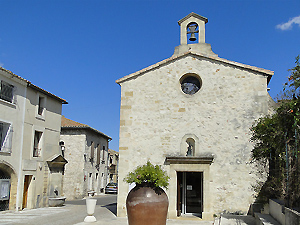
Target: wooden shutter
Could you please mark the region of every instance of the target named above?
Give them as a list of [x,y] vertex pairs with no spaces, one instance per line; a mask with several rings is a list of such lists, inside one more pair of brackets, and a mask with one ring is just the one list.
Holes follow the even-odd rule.
[[95,146],[94,148],[94,142],[91,142],[91,154],[90,158],[93,159],[94,159],[94,150]]
[[100,158],[101,148],[99,143],[97,146],[97,165],[101,164],[100,163]]

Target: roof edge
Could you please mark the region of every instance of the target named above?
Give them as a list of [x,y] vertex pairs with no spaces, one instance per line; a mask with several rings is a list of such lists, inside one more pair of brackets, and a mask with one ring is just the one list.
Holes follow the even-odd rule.
[[61,126],[61,129],[71,130],[72,129],[79,129],[77,130],[83,129],[83,130],[85,129],[93,131],[105,137],[109,140],[111,140],[113,139],[109,136],[91,127],[87,125],[85,126]]
[[13,72],[6,69],[0,66],[0,70],[1,70],[13,76],[14,77],[15,77],[20,80],[26,83],[29,82],[29,81],[13,73]]
[[27,86],[39,91],[46,95],[47,95],[59,101],[63,104],[68,104],[68,102],[66,100],[59,97],[39,87],[33,84],[29,81],[13,73],[13,72],[6,69],[2,67],[0,67],[1,70],[8,73],[21,80],[27,83]]
[[179,25],[181,25],[181,23],[193,16],[194,17],[198,19],[202,20],[206,23],[205,24],[209,21],[208,20],[207,18],[197,14],[193,12],[192,12],[180,20],[178,22]]
[[161,61],[157,63],[140,70],[134,73],[125,76],[115,81],[119,85],[123,82],[136,77],[147,72],[157,68],[163,65],[176,60],[180,58],[184,57],[188,55],[192,55],[220,62],[226,64],[232,65],[237,67],[256,72],[260,73],[264,75],[268,76],[268,83],[274,74],[274,71],[269,70],[257,67],[244,64],[217,57],[210,56],[199,53],[189,51],[184,53],[183,53],[176,56],[171,56],[171,57]]
[[27,87],[30,87],[38,91],[39,91],[44,94],[55,99],[59,101],[63,104],[68,104],[68,102],[66,100],[59,97],[39,87],[35,85],[28,81],[27,85],[29,86]]

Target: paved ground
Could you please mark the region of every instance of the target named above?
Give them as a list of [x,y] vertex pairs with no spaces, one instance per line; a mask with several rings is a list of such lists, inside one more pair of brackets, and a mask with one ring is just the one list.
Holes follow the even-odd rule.
[[[71,225],[79,223],[83,221],[86,215],[86,207],[85,200],[78,200],[74,201],[67,201],[63,207],[51,207],[34,209],[19,211],[18,212],[12,211],[6,211],[0,212],[0,224],[3,225],[9,224],[20,225],[28,224],[33,225]],[[104,218],[109,220],[115,218],[116,204],[116,195],[102,195],[98,197],[97,205],[95,211],[95,216],[98,221]]]
[[[85,225],[91,224],[98,225],[128,225],[127,218],[122,218],[116,217],[116,195],[102,195],[97,197],[97,205],[94,214],[98,222],[93,223],[87,223],[83,222],[86,215],[86,209],[85,200],[67,201],[64,207],[50,207],[19,211],[20,212],[10,212],[8,211],[0,212],[0,225],[22,225],[26,224],[31,225]],[[214,221],[203,221],[197,218],[190,220],[186,220],[189,218],[182,218],[174,220],[167,220],[167,225],[242,225],[255,225],[255,221],[253,217],[245,216],[223,215],[220,220],[218,219]]]

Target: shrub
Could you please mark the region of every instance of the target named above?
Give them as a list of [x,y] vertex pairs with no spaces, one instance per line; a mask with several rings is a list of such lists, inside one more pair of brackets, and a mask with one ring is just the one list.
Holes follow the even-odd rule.
[[139,166],[132,172],[129,173],[124,179],[125,182],[130,183],[134,183],[138,184],[147,183],[154,187],[163,187],[167,189],[169,182],[168,183],[169,177],[164,170],[162,170],[161,166],[151,164],[151,163],[152,162],[148,161],[145,165]]

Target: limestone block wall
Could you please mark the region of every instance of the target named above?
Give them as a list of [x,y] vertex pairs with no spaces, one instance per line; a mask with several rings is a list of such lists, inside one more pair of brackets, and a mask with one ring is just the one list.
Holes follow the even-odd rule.
[[65,150],[64,157],[68,162],[65,166],[65,170],[63,180],[63,193],[65,197],[69,200],[83,197],[83,192],[84,172],[84,155],[86,138],[84,134],[76,133],[78,134],[71,133],[65,130],[64,135],[61,135],[60,140],[64,142],[65,146]]
[[[87,177],[87,182],[85,183],[85,187],[86,191],[92,190],[97,192],[96,193],[98,194],[102,192],[103,192],[108,180],[107,175],[108,177],[108,143],[107,139],[97,133],[89,131],[87,134],[85,150],[85,152],[90,160],[91,156],[91,143],[93,140],[94,144],[94,150],[93,161],[87,160],[85,163],[85,173]],[[96,169],[97,155],[97,145],[99,145],[101,150],[100,157],[100,164],[99,164]],[[105,149],[103,153],[103,145]]]
[[[247,212],[249,206],[253,201],[253,192],[251,185],[255,183],[255,175],[249,163],[252,145],[249,141],[250,135],[249,129],[255,120],[268,112],[267,77],[259,73],[235,66],[195,56],[188,55],[121,83],[120,141],[119,146],[120,158],[118,208],[118,216],[126,216],[125,202],[128,191],[128,185],[122,179],[138,165],[144,164],[148,160],[155,164],[161,164],[171,177],[169,190],[167,192],[170,200],[169,217],[176,217],[176,171],[165,163],[166,156],[176,156],[182,155],[182,141],[186,135],[194,135],[197,140],[197,151],[195,155],[214,155],[214,161],[205,171],[204,185],[206,189],[204,200],[204,212],[210,215],[226,210],[232,212],[240,211]],[[202,87],[195,95],[187,95],[182,92],[179,81],[181,77],[189,72],[199,75],[202,80]],[[198,171],[203,171],[200,166]]]
[[[64,195],[68,200],[81,198],[87,195],[88,191],[94,190],[98,194],[102,192],[107,183],[107,178],[108,170],[107,172],[108,148],[108,143],[107,139],[102,136],[98,133],[84,129],[78,129],[62,129],[61,136],[61,141],[63,141],[65,146],[65,157],[68,162],[65,167],[64,182],[63,181],[64,191]],[[97,147],[98,143],[101,149],[101,153],[100,156],[101,160],[99,165],[97,165]],[[92,161],[91,159],[91,144],[92,140],[94,143],[94,156]],[[105,146],[104,155],[103,152],[103,146]]]

